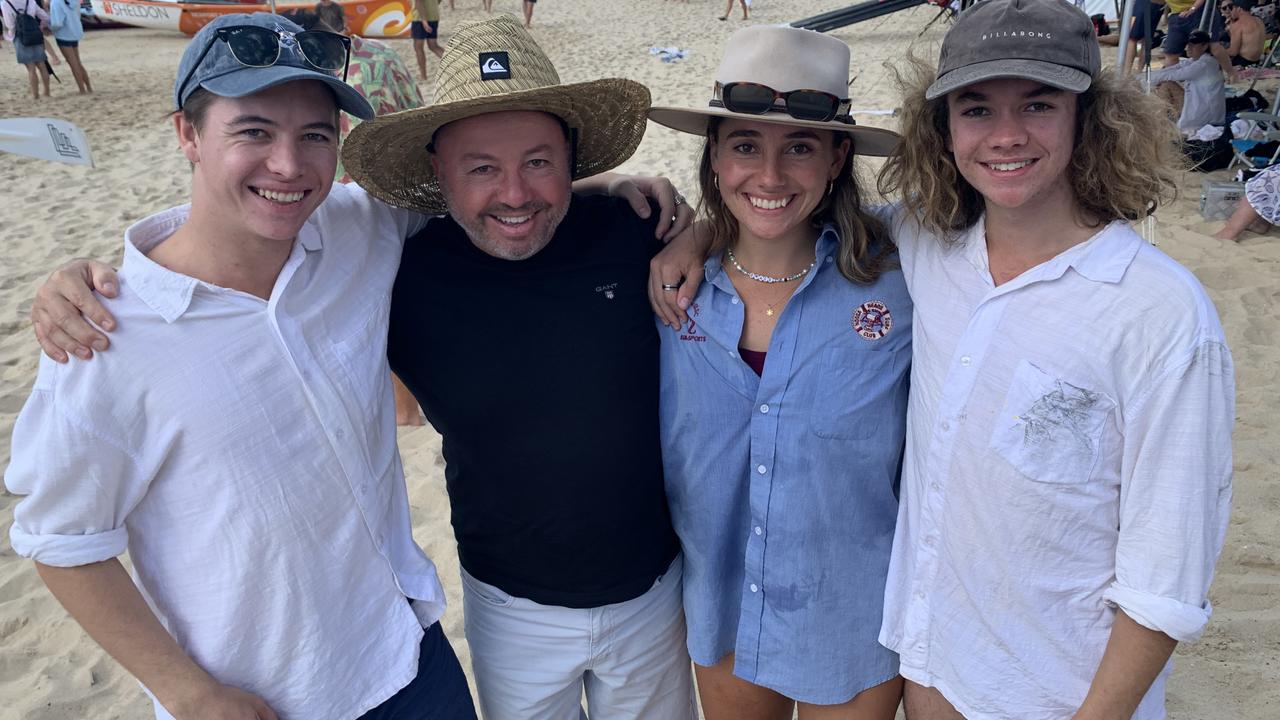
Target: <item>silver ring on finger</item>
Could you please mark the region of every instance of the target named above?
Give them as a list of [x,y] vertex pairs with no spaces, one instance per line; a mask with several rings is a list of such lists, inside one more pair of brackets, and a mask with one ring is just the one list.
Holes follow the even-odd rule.
[[663,283],[661,287],[663,291],[676,291],[680,288],[680,284],[669,284]]
[[677,192],[674,197],[674,206],[678,207],[686,203],[686,199],[684,196]]

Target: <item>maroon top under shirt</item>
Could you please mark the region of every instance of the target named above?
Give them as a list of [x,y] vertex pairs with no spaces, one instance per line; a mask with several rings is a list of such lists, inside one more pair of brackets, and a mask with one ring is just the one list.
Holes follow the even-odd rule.
[[755,351],[740,347],[739,352],[741,357],[758,376],[762,376],[762,374],[766,358],[767,352]]

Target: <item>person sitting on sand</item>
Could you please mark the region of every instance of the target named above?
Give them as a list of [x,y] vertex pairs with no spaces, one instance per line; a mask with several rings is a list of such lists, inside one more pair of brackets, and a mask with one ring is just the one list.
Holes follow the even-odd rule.
[[1245,230],[1259,235],[1268,233],[1274,225],[1280,224],[1280,165],[1274,165],[1261,171],[1245,184],[1245,196],[1240,199],[1236,209],[1225,225],[1214,237],[1238,242]]
[[1227,20],[1227,32],[1229,42],[1225,43],[1225,56],[1233,67],[1242,67],[1256,65],[1262,58],[1266,34],[1264,22],[1252,14],[1253,0],[1229,0],[1221,5],[1222,10]]
[[938,68],[908,80],[902,115],[902,150],[885,165],[881,188],[904,198],[894,233],[916,310],[907,449],[881,641],[900,653],[907,715],[914,720],[1062,718],[1162,718],[1173,647],[1199,638],[1209,619],[1208,589],[1229,521],[1235,388],[1232,360],[1216,310],[1194,276],[1129,228],[1165,201],[1179,174],[1174,130],[1158,101],[1103,70],[1092,26],[1084,12],[1060,0],[985,0],[962,13],[943,41]]
[[1194,134],[1204,125],[1224,125],[1226,112],[1225,85],[1222,69],[1219,62],[1210,52],[1211,40],[1206,31],[1196,30],[1189,34],[1186,46],[1187,59],[1176,65],[1152,71],[1150,75],[1150,82],[1156,89],[1156,94],[1168,101],[1172,114],[1176,116],[1179,130],[1188,135]]

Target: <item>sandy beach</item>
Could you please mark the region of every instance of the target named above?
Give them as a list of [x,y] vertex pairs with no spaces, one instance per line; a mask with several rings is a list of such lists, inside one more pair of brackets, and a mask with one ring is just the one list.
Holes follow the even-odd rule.
[[[86,130],[97,165],[92,169],[59,165],[0,154],[0,364],[0,468],[9,462],[11,429],[35,378],[38,351],[27,317],[34,289],[55,264],[79,255],[119,262],[123,229],[144,216],[185,201],[190,173],[178,151],[170,119],[174,71],[187,38],[166,32],[130,29],[88,33],[80,49],[97,94],[80,97],[65,65],[55,68],[63,79],[51,99],[30,100],[25,69],[17,65],[8,42],[0,52],[0,117],[45,116],[68,119]],[[1267,236],[1247,234],[1239,244],[1212,238],[1222,223],[1203,221],[1198,212],[1201,180],[1226,177],[1226,172],[1186,174],[1178,201],[1158,212],[1152,240],[1199,277],[1219,310],[1237,366],[1238,420],[1235,435],[1235,498],[1230,530],[1210,596],[1216,612],[1201,642],[1178,648],[1167,702],[1173,720],[1280,718],[1280,361],[1280,229]],[[742,24],[736,7],[728,22],[717,21],[724,0],[545,0],[537,5],[533,31],[567,82],[621,75],[649,85],[656,104],[705,104],[725,38]],[[45,589],[28,561],[13,554],[7,532],[18,497],[4,493],[0,505],[0,720],[140,720],[151,717],[151,706],[135,681],[81,631]],[[458,564],[444,489],[439,437],[427,426],[399,431],[417,540],[438,565],[451,605],[443,624],[465,667],[470,660],[463,634]],[[855,110],[890,110],[898,103],[886,66],[914,44],[925,57],[935,57],[945,21],[920,34],[937,10],[925,6],[833,32],[852,46],[856,77],[851,87]],[[699,140],[651,124],[638,153],[621,170],[667,174],[691,196]],[[781,23],[849,4],[838,0],[756,0],[751,23]],[[442,37],[446,43],[457,22],[482,18],[479,0],[457,0],[457,11],[442,8]],[[654,46],[685,48],[688,58],[665,64],[649,52]],[[894,128],[891,115],[858,114],[858,123]],[[392,44],[413,68],[412,45],[405,39]],[[518,0],[496,0],[495,10],[519,14]],[[1088,331],[1089,306],[1081,301],[1081,332]],[[1104,48],[1105,62],[1114,63],[1114,49]]]

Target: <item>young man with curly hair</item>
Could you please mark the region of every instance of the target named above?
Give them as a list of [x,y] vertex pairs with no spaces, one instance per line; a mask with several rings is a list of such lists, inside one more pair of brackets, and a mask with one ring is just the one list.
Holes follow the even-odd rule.
[[885,166],[881,190],[902,193],[904,203],[893,225],[916,310],[909,421],[897,531],[886,592],[881,642],[900,654],[910,720],[969,718],[1164,718],[1164,689],[1175,644],[1198,638],[1209,618],[1208,588],[1226,529],[1231,493],[1231,432],[1234,415],[1233,365],[1216,311],[1195,277],[1133,231],[1128,224],[1150,215],[1175,181],[1174,129],[1157,102],[1101,71],[1098,46],[1086,14],[1060,0],[988,0],[965,12],[944,40],[938,69],[908,87],[903,119],[903,149]]

